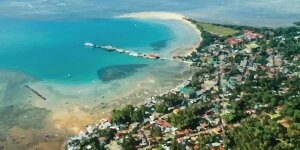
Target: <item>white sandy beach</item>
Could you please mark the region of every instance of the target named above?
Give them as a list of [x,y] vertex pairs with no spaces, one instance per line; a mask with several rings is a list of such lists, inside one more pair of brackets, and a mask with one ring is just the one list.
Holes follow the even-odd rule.
[[198,48],[202,40],[201,34],[200,30],[198,30],[196,25],[186,20],[187,17],[184,16],[180,14],[172,12],[156,11],[149,11],[145,12],[139,12],[126,14],[115,17],[118,18],[127,18],[146,19],[151,19],[164,20],[168,20],[177,21],[186,25],[192,29],[193,31],[197,36],[197,40],[193,44],[186,48],[182,49],[173,49],[171,53],[172,56],[187,56],[189,55]]

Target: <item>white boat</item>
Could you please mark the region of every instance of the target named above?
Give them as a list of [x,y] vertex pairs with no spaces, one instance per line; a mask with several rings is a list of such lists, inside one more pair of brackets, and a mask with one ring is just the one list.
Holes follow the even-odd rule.
[[84,46],[85,44],[85,46],[94,47],[95,45],[89,42],[85,42]]
[[131,56],[138,57],[140,55],[138,53],[134,52],[130,52],[129,55]]
[[106,49],[109,50],[114,50],[115,48],[109,45],[103,47]]

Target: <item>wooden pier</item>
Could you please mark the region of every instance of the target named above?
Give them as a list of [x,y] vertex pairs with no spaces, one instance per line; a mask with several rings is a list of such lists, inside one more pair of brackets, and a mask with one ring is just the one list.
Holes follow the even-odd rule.
[[98,45],[88,42],[87,41],[84,45],[87,47],[92,48],[99,48],[104,50],[108,52],[117,52],[119,53],[128,55],[134,57],[138,57],[148,59],[162,60],[175,61],[182,62],[188,64],[192,64],[192,62],[190,61],[185,60],[185,57],[183,56],[174,56],[171,58],[166,57],[162,57],[156,54],[150,53],[144,53],[132,51],[119,48],[114,47],[109,45],[106,46]]
[[24,85],[24,87],[28,89],[34,93],[39,97],[44,100],[46,100],[46,98],[37,91],[33,89],[28,85]]
[[158,54],[148,53],[150,54],[137,52],[132,51],[119,48],[114,47],[109,45],[105,46],[97,45],[92,43],[86,42],[84,45],[91,48],[100,48],[105,50],[109,52],[110,52],[114,51],[119,53],[126,54],[133,57],[140,57],[148,59],[152,59],[167,60],[167,58],[163,58],[157,55]]

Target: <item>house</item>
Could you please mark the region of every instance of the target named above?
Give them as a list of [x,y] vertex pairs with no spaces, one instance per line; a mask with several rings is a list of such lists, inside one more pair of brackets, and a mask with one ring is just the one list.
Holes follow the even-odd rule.
[[246,48],[244,49],[243,50],[243,51],[249,54],[252,53],[252,49],[250,48]]
[[237,74],[236,80],[238,83],[242,82],[243,76],[239,74],[238,76]]
[[110,127],[112,129],[119,130],[120,129],[118,125],[115,124]]
[[178,138],[177,141],[179,143],[181,143],[185,140],[182,138]]
[[180,93],[184,95],[184,97],[190,99],[191,98],[195,98],[197,95],[198,94],[194,91],[188,88],[182,87],[184,88],[180,88],[179,91]]
[[246,48],[253,49],[258,48],[260,46],[258,45],[254,42],[249,43],[251,44],[246,45]]
[[121,133],[117,132],[114,137],[115,140],[120,139],[121,135]]
[[88,125],[86,128],[87,133],[92,133],[94,129],[91,125]]
[[220,52],[215,50],[216,51],[214,51],[211,53],[215,56],[217,56],[221,53]]
[[242,40],[244,39],[236,38],[229,38],[225,40],[225,44],[226,43],[230,45],[236,45],[244,41]]
[[102,123],[99,127],[99,129],[106,129],[112,126],[113,125],[109,122],[104,122],[106,123]]
[[277,66],[281,66],[282,64],[282,57],[280,55],[276,55],[274,58],[274,64]]
[[133,123],[129,125],[129,129],[132,131],[137,129],[139,124],[140,123],[135,123],[137,122]]
[[222,144],[219,146],[219,150],[225,150],[225,149]]
[[278,112],[283,108],[282,105],[280,105],[276,107],[276,111]]
[[103,118],[102,121],[105,122],[110,122],[111,120],[111,116],[107,116]]
[[189,134],[190,130],[188,129],[183,130],[177,131],[177,135],[185,135]]
[[86,131],[82,131],[82,129],[79,133],[79,137],[80,139],[84,137],[87,137],[87,132]]
[[212,146],[216,147],[222,145],[220,143],[216,142],[215,142],[211,144],[213,145]]
[[155,123],[160,126],[165,127],[170,127],[170,123],[164,120],[156,120]]
[[147,146],[148,145],[146,139],[143,138],[141,143],[139,145],[143,147],[143,146]]
[[200,58],[201,61],[205,63],[209,62],[212,58],[210,57],[212,56],[207,56],[209,55],[205,56],[204,56]]
[[245,31],[244,35],[246,39],[250,40],[258,38],[262,38],[262,35],[257,33],[253,33],[252,31]]
[[201,84],[201,86],[205,91],[212,89],[216,83],[214,81],[206,80],[206,82],[205,80],[203,84]]
[[233,130],[234,128],[233,124],[228,124],[226,127],[229,129]]
[[274,60],[274,56],[272,55],[271,55],[267,58],[268,62],[267,66],[269,66],[269,67],[274,65],[274,61],[272,60]]
[[214,132],[217,134],[220,134],[222,132],[222,128],[218,127],[216,128],[214,128]]
[[178,108],[176,109],[174,109],[173,112],[174,114],[178,114],[179,111],[180,113],[180,109]]
[[243,59],[245,60],[241,61],[240,66],[245,67],[246,67],[247,63],[248,63],[247,59]]
[[286,128],[290,127],[289,126],[289,123],[287,119],[283,119],[278,121],[276,121]]

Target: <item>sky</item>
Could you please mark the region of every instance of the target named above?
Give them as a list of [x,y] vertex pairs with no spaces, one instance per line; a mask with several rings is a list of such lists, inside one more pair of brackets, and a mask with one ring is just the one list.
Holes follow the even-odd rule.
[[300,0],[0,0],[0,16],[14,17],[17,18],[53,19],[64,18],[105,18],[127,13],[145,11],[171,11],[181,13],[187,16],[209,22],[237,24],[254,24],[260,26],[271,26],[288,25],[297,20],[300,20]]

